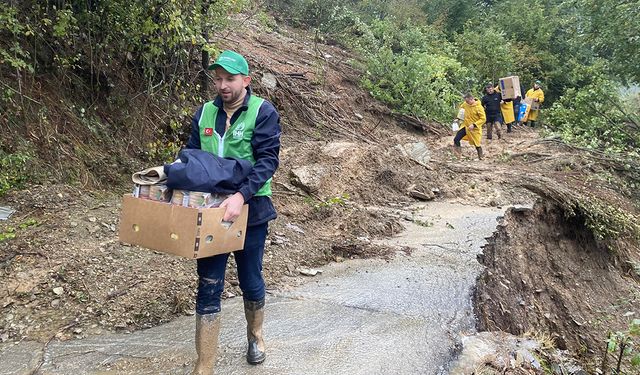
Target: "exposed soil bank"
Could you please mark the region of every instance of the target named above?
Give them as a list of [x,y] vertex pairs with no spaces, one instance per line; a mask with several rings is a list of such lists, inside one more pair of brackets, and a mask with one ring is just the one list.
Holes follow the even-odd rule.
[[637,274],[630,273],[628,264],[633,261],[623,252],[612,252],[612,247],[596,240],[586,226],[583,218],[579,216],[568,218],[556,205],[538,203],[531,209],[510,209],[489,241],[480,260],[486,268],[479,280],[475,297],[476,308],[480,330],[502,330],[518,335],[530,332],[549,334],[559,349],[567,349],[596,365],[602,361],[606,341],[609,331],[624,331],[640,306],[640,288],[637,282]]

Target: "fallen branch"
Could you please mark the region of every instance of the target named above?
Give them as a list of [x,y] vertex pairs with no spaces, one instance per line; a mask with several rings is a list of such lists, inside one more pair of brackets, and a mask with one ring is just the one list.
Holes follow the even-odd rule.
[[293,78],[298,77],[305,77],[305,73],[303,72],[293,72],[289,73],[285,73],[285,75]]
[[143,282],[143,280],[138,280],[127,287],[121,290],[117,290],[109,293],[108,294],[106,298],[108,300],[118,297],[127,293],[129,289],[130,289],[139,284]]

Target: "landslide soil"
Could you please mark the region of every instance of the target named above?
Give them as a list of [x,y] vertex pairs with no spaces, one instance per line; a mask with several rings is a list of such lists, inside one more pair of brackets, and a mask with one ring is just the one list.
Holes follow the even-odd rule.
[[[640,256],[636,240],[599,241],[588,228],[582,215],[567,217],[566,212],[553,203],[539,202],[531,209],[510,209],[500,222],[498,228],[485,247],[481,261],[487,267],[478,282],[475,300],[480,329],[492,331],[498,330],[520,335],[526,334],[543,335],[561,350],[567,350],[581,358],[589,373],[596,373],[601,366],[605,357],[606,340],[611,332],[623,332],[627,330],[632,319],[637,319],[640,305],[639,276],[637,266]],[[616,353],[610,355],[609,363],[616,362],[610,357],[618,358]]]
[[[357,87],[359,72],[352,67],[353,55],[336,46],[317,44],[303,32],[284,28],[272,33],[259,32],[262,28],[248,20],[242,32],[222,43],[245,51],[253,68],[255,93],[272,100],[281,113],[283,133],[280,168],[274,177],[274,201],[280,217],[271,224],[265,251],[264,270],[268,291],[290,287],[301,281],[300,270],[352,257],[391,257],[396,250],[372,245],[370,239],[394,235],[403,229],[402,223],[412,219],[410,208],[417,198],[447,200],[477,206],[532,205],[538,198],[543,200],[533,211],[508,212],[487,248],[484,263],[488,267],[479,284],[478,315],[484,328],[522,333],[527,330],[553,331],[558,345],[584,353],[584,346],[595,355],[608,329],[620,329],[638,309],[636,276],[629,265],[637,261],[638,249],[633,242],[623,242],[625,252],[611,252],[611,244],[596,240],[580,219],[568,220],[561,192],[590,196],[637,214],[637,198],[608,160],[542,137],[538,130],[522,128],[484,144],[486,158],[479,162],[472,147],[464,147],[462,159],[453,158],[449,148],[452,136],[445,125],[422,123],[408,117],[398,116]],[[196,284],[195,261],[118,243],[118,228],[121,196],[132,188],[127,184],[88,190],[74,185],[48,184],[15,191],[1,198],[0,203],[18,210],[9,220],[0,222],[0,234],[13,230],[16,238],[0,241],[0,341],[67,339],[108,331],[131,331],[157,325],[184,314],[193,314]],[[424,142],[432,155],[419,163],[399,151],[397,145]],[[241,295],[232,260],[228,266],[224,298],[236,298]],[[396,212],[375,210],[380,206],[397,208]],[[116,170],[124,177],[135,170]],[[274,76],[277,86],[266,84]]]

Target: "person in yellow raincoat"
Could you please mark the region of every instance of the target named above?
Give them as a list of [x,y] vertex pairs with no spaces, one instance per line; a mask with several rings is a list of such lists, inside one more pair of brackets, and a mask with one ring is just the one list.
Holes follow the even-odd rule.
[[513,106],[513,99],[504,99],[500,105],[502,116],[503,116],[503,120],[507,127],[507,133],[512,133],[512,127],[515,121],[514,111]]
[[[527,91],[525,98],[531,98],[535,102],[541,105],[544,101],[544,93],[541,87],[541,82],[538,80],[536,80],[532,88]],[[527,125],[534,127],[539,115],[540,109],[533,110],[533,109],[529,111]]]
[[483,151],[481,147],[482,129],[483,124],[486,122],[486,117],[484,109],[480,101],[477,101],[472,94],[468,93],[464,95],[464,101],[459,108],[464,110],[464,119],[459,129],[454,138],[454,150],[457,156],[461,156],[461,140],[465,140],[475,147],[477,151],[479,160],[482,160],[483,156]]
[[[512,133],[512,127],[515,122],[515,118],[514,107],[513,99],[504,99],[500,102],[500,106],[503,122],[507,127],[507,133]],[[500,93],[499,85],[495,85],[495,90]]]

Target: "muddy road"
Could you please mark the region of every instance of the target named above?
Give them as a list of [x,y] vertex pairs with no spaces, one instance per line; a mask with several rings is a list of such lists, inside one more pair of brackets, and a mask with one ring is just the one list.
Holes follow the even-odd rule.
[[[495,229],[497,220],[503,213],[503,209],[466,206],[441,202],[416,205],[409,210],[391,210],[387,208],[373,208],[411,219],[406,230],[396,236],[375,242],[396,250],[389,260],[371,259],[355,259],[327,265],[318,276],[306,278],[301,285],[288,289],[272,290],[268,299],[265,332],[268,344],[269,358],[261,367],[251,367],[244,362],[244,318],[240,298],[227,299],[223,308],[223,325],[217,374],[446,374],[454,355],[460,346],[461,335],[474,332],[475,324],[471,302],[472,290],[481,268],[476,259],[486,241]],[[36,369],[39,374],[187,374],[194,361],[193,334],[193,317],[183,317],[168,324],[131,334],[115,334],[92,336],[83,339],[48,343],[47,347],[27,341],[3,347],[0,374],[30,374]]]

